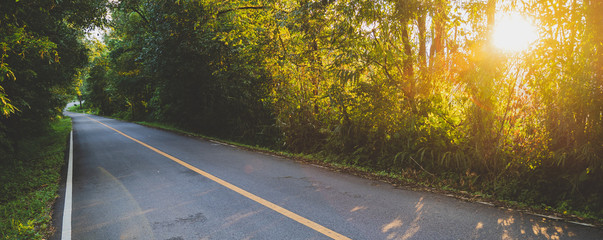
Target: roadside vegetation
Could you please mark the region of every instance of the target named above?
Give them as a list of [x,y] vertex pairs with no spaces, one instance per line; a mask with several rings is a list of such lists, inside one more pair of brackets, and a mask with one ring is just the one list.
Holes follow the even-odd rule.
[[[541,0],[519,1],[423,1],[419,0],[389,1],[357,0],[335,1],[294,0],[288,1],[161,1],[131,0],[112,4],[111,32],[93,45],[96,57],[87,69],[83,90],[85,101],[102,114],[135,121],[160,122],[187,131],[246,144],[311,156],[330,163],[413,180],[441,188],[478,194],[520,204],[598,220],[603,218],[603,67],[603,31],[601,23],[603,4],[599,1],[553,1]],[[524,36],[534,36],[522,42],[514,42]]]
[[[331,164],[414,181],[418,184],[479,194],[523,205],[555,210],[562,214],[576,214],[591,219],[603,219],[603,28],[603,1],[545,0],[514,1],[484,0],[453,1],[393,0],[284,0],[223,0],[21,1],[3,1],[0,10],[0,123],[0,153],[3,169],[18,160],[9,157],[29,152],[21,143],[32,141],[47,129],[69,99],[82,94],[88,108],[100,114],[133,121],[160,122],[181,130],[254,146],[308,156]],[[86,40],[83,35],[95,25],[109,30],[103,40]],[[534,32],[533,40],[505,45]],[[533,30],[522,28],[533,24]]]
[[2,163],[0,171],[0,239],[47,239],[54,231],[51,223],[54,203],[58,196],[57,192],[61,175],[61,170],[64,165],[68,138],[71,127],[71,118],[57,118],[51,122],[49,127],[40,132],[14,144],[15,149],[22,149],[9,154],[0,156]]
[[77,86],[81,86],[83,77],[82,70],[88,63],[89,53],[85,37],[85,29],[102,24],[106,11],[106,1],[102,0],[85,1],[3,0],[0,4],[0,239],[47,239],[52,231],[51,216],[53,203],[56,197],[61,168],[64,162],[64,151],[67,145],[66,138],[71,126],[69,119],[63,118],[61,112],[67,102],[79,94]]
[[489,205],[504,208],[508,208],[560,218],[570,221],[584,222],[599,227],[603,226],[603,219],[589,211],[581,211],[571,210],[564,206],[556,208],[545,204],[536,204],[532,202],[514,200],[502,198],[498,196],[483,192],[483,189],[478,188],[468,189],[456,182],[468,181],[461,176],[450,174],[436,175],[421,169],[410,168],[396,172],[370,167],[365,167],[335,160],[321,153],[295,153],[285,150],[246,144],[239,142],[209,136],[195,132],[190,132],[169,124],[154,122],[139,121],[135,123],[150,127],[169,131],[188,136],[192,136],[211,141],[215,141],[224,144],[235,146],[252,151],[267,153],[303,162],[309,164],[314,164],[329,168],[334,171],[342,172],[365,178],[387,182],[395,186],[422,191],[434,192],[447,195],[456,198],[467,201],[487,203]]

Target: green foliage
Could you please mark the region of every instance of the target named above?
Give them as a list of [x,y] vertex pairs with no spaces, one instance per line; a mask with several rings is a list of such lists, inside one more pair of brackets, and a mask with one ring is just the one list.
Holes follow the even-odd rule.
[[31,136],[47,127],[50,120],[59,114],[73,93],[74,78],[78,69],[86,64],[88,51],[81,41],[84,35],[84,28],[90,27],[94,23],[100,23],[106,11],[104,7],[105,1],[61,1],[39,1],[3,1],[0,10],[0,155],[7,155],[26,150],[18,148],[21,141],[25,141]]
[[84,29],[103,22],[106,11],[106,0],[58,1],[33,0],[29,1],[1,1],[0,6],[0,166],[0,239],[46,239],[51,231],[50,219],[52,210],[50,204],[54,201],[58,187],[59,170],[62,165],[66,133],[71,129],[69,119],[51,123],[59,117],[64,106],[73,96],[74,80],[79,68],[84,67],[88,59],[88,50],[81,40],[84,36]]
[[[601,192],[603,181],[603,129],[602,54],[603,32],[599,25],[598,3],[571,1],[536,1],[507,3],[503,1],[379,1],[365,0],[319,1],[310,0],[258,1],[143,1],[114,2],[112,27],[114,31],[105,40],[106,47],[93,62],[87,82],[87,101],[103,113],[138,120],[160,121],[188,130],[297,152],[319,154],[333,161],[386,172],[413,171],[439,179],[448,179],[442,186],[479,191],[502,198],[558,207],[569,211],[586,209],[602,216]],[[541,33],[540,38],[526,51],[511,54],[494,48],[491,40],[496,12],[514,11],[533,18]]]
[[[251,35],[241,36],[232,33],[245,30],[246,26],[218,20],[229,19],[234,16],[212,8],[217,6],[205,6],[193,1],[162,1],[156,2],[123,1],[115,6],[112,25],[115,30],[107,39],[108,52],[101,51],[100,57],[95,59],[86,82],[86,101],[106,115],[117,115],[126,119],[141,120],[147,119],[165,121],[184,128],[214,135],[248,141],[257,141],[263,144],[274,144],[275,129],[268,99],[269,89],[267,72],[262,66],[263,57],[256,54],[264,47],[257,42],[266,41],[266,36]],[[261,16],[257,14],[249,17],[242,17],[242,21],[253,21]],[[242,44],[243,42],[257,44],[252,46]]]
[[58,189],[61,169],[64,164],[64,156],[67,136],[71,129],[70,119],[65,118],[54,121],[49,128],[35,136],[19,143],[17,148],[25,148],[30,151],[0,156],[3,166],[0,170],[0,239],[47,239],[51,233],[52,204],[57,197],[56,193]]

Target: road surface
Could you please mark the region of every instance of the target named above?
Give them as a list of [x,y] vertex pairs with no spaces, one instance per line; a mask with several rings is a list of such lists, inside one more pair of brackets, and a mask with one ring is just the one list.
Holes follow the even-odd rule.
[[[331,239],[596,239],[603,239],[603,230],[544,218],[516,211],[505,210],[476,203],[466,202],[438,194],[400,189],[379,181],[369,180],[282,158],[249,151],[230,146],[102,117],[73,113],[68,113],[73,119],[74,160],[71,239]],[[55,236],[61,234],[59,226]]]

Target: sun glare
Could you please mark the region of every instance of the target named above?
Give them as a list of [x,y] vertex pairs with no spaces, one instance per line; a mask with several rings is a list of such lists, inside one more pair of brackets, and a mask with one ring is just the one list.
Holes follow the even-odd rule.
[[515,52],[522,51],[528,48],[538,37],[537,30],[531,22],[521,15],[517,13],[513,13],[504,16],[496,20],[496,22],[493,34],[493,42],[496,47],[504,51]]

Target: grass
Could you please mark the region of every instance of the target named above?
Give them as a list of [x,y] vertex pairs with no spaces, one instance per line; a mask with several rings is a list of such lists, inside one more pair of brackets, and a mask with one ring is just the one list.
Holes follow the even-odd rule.
[[60,173],[61,169],[64,164],[64,156],[67,146],[66,141],[71,128],[71,120],[67,118],[60,118],[51,123],[51,127],[48,132],[37,137],[20,141],[19,148],[27,150],[8,156],[3,156],[3,165],[0,171],[0,239],[46,239],[52,234],[53,230],[51,222],[54,202],[58,196],[57,191],[59,187]]

